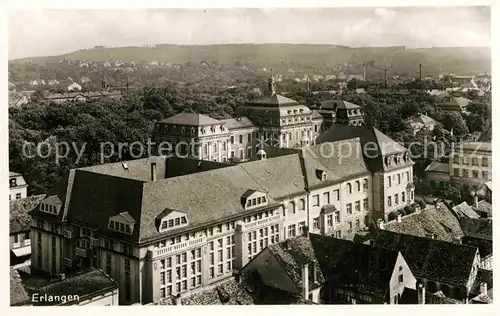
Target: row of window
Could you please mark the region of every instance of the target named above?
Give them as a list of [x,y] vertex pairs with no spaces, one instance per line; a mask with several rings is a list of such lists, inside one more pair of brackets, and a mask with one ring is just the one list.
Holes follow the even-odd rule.
[[[364,178],[362,182],[363,182],[362,187],[364,191],[368,190],[368,179]],[[358,179],[356,182],[355,180],[355,188],[357,192],[360,192],[361,190],[361,183]],[[350,194],[354,193],[353,192],[353,187],[351,183],[347,183],[346,185],[347,191]]]
[[481,159],[481,166],[486,167],[490,166],[489,165],[489,158],[485,156],[486,157],[471,157],[469,160],[467,156],[463,156],[461,157],[457,155],[455,155],[453,159],[453,163],[456,164],[461,164],[468,165],[470,160],[471,165],[474,166],[479,166],[479,159]]
[[[361,210],[361,200],[355,201],[354,208],[355,212],[360,212]],[[352,210],[352,203],[347,203],[346,206],[347,213],[348,215],[352,215],[353,211]],[[367,211],[369,208],[368,202],[368,198],[364,198],[363,201],[363,210]]]
[[132,233],[132,229],[130,224],[126,224],[111,220],[110,219],[109,228],[111,230],[112,230],[128,234],[130,234]]
[[251,198],[253,199],[247,199],[246,206],[247,207],[258,206],[256,205],[266,204],[267,202],[267,200],[265,196],[261,196],[263,197]]
[[[480,175],[479,171],[477,170],[462,169],[454,168],[453,170],[453,174],[456,178],[461,176],[465,178],[469,178],[470,176],[475,179],[480,179],[479,175]],[[490,172],[486,171],[482,171],[481,173],[482,177],[481,179],[487,180],[491,180]],[[462,170],[462,174],[460,174],[460,170]]]
[[261,219],[270,217],[274,215],[274,210],[268,210],[270,211],[266,211],[256,214],[255,214],[252,216],[247,216],[243,218],[243,223],[249,223],[253,221],[257,221]]
[[161,229],[169,229],[185,225],[187,224],[187,220],[186,216],[182,216],[180,217],[163,221]]
[[41,203],[40,206],[40,210],[48,213],[57,214],[57,208],[56,206],[44,203]]
[[[398,193],[394,194],[394,204],[395,206],[399,204],[400,202],[399,197],[401,197],[401,203],[406,203],[406,196],[405,192],[401,192],[400,196]],[[393,201],[392,196],[388,196],[387,199],[387,205],[388,207],[392,207],[393,205]],[[413,191],[410,191],[410,201],[413,200]]]
[[[186,128],[185,126],[181,126],[171,125],[172,126],[166,125],[162,125],[161,129],[162,129],[163,132],[169,132],[176,133],[177,131],[181,133],[182,134],[187,134],[188,130],[193,136],[198,130],[196,127]],[[202,134],[206,134],[206,129],[205,127],[201,127],[200,129],[199,127],[199,132]],[[218,130],[215,126],[211,126],[210,129],[211,132],[214,133]],[[222,125],[218,127],[219,130],[223,132],[225,131],[225,127]]]
[[392,182],[397,180],[397,185],[400,185],[403,178],[405,176],[407,182],[410,182],[410,175],[409,171],[406,171],[406,172],[398,174],[394,174],[391,176],[387,176],[387,181],[388,187],[390,187],[392,186]]

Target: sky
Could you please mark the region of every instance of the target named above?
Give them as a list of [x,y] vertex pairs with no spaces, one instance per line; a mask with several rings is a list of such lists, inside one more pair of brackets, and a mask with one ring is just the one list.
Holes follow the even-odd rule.
[[194,45],[236,43],[296,43],[327,44],[351,46],[407,46],[411,47],[456,46],[490,46],[490,9],[486,7],[430,7],[391,8],[313,8],[243,9],[146,9],[124,10],[115,9],[83,10],[62,9],[58,10],[38,9],[9,11],[8,31],[9,37],[9,59],[40,56],[58,55],[98,45],[113,46],[141,46],[147,44],[173,44]]

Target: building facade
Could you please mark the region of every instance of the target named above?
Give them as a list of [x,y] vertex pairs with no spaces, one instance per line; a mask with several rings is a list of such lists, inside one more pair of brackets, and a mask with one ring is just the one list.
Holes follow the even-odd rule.
[[471,187],[478,187],[482,184],[492,180],[492,150],[491,143],[481,142],[471,142],[467,143],[462,143],[455,146],[453,159],[450,159],[449,166],[451,181],[454,182],[467,185]]
[[25,181],[22,175],[18,173],[14,172],[10,172],[9,175],[9,201],[22,199],[27,197],[27,190],[28,186]]

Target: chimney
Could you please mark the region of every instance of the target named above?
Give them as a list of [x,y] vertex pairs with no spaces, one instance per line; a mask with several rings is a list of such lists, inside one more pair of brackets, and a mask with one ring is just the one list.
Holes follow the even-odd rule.
[[487,283],[486,282],[482,282],[480,285],[480,294],[483,295],[487,295],[488,287]]
[[423,284],[419,284],[418,287],[417,292],[418,290],[418,304],[424,304],[425,306],[425,286],[424,288]]
[[384,230],[385,228],[385,224],[383,219],[379,219],[378,222],[378,227],[380,230]]
[[151,181],[153,182],[157,180],[156,175],[156,163],[151,163]]
[[366,66],[363,62],[363,80],[366,81]]
[[474,204],[475,208],[478,208],[478,197],[476,193],[474,196]]
[[301,272],[303,291],[303,298],[304,300],[308,300],[309,294],[309,266],[307,263],[302,266],[302,274]]
[[175,298],[175,305],[182,305],[181,296],[180,294],[177,294]]
[[397,222],[400,223],[402,222],[402,214],[399,213],[397,216]]
[[308,226],[303,226],[303,236],[307,238],[309,238],[309,231]]

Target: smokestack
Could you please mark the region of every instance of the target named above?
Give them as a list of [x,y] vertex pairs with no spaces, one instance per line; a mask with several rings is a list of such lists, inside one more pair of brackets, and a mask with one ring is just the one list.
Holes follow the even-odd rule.
[[384,72],[384,87],[387,88],[387,69],[385,69]]
[[421,83],[422,81],[422,64],[419,64],[419,79]]
[[363,80],[366,81],[366,66],[364,62],[363,65]]
[[423,284],[419,284],[418,287],[417,292],[418,290],[418,304],[424,304],[425,306],[425,286],[424,288]]
[[153,182],[157,180],[156,173],[156,163],[151,163],[151,181]]
[[480,285],[480,294],[483,295],[487,295],[488,287],[487,283],[486,282],[482,282]]
[[301,272],[303,291],[303,298],[304,300],[308,300],[309,292],[309,266],[307,263],[302,266],[302,274]]

